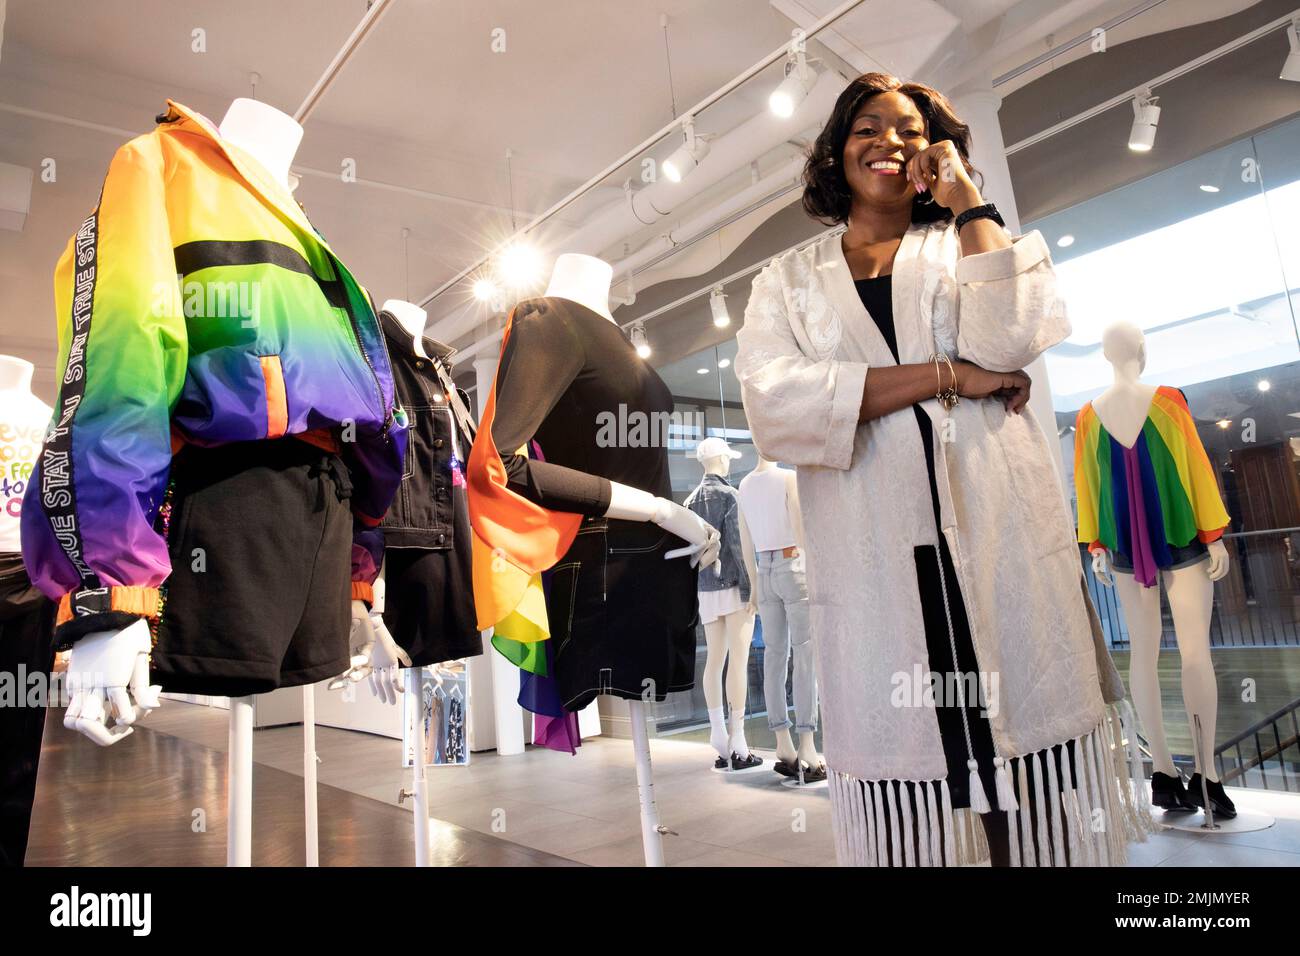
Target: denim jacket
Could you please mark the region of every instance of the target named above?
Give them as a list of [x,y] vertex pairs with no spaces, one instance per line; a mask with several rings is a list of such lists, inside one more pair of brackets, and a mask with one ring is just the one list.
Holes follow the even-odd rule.
[[749,601],[750,583],[744,562],[739,522],[740,518],[738,493],[724,478],[715,474],[705,474],[700,484],[685,501],[686,506],[721,533],[721,571],[716,570],[712,567],[699,569],[698,591],[718,591],[739,587],[742,601]]
[[[473,439],[459,427],[434,363],[443,363],[444,370],[454,349],[427,337],[422,341],[430,360],[417,355],[410,335],[391,314],[381,312],[378,317],[389,346],[398,399],[407,416],[409,442],[400,485],[381,524],[386,548],[456,549],[470,547],[470,542],[453,540],[453,508],[466,508],[464,465]],[[467,404],[467,397],[461,392],[461,400]]]

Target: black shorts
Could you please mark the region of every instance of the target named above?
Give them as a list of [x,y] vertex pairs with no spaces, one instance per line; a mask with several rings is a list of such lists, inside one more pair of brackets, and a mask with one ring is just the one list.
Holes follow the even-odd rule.
[[578,711],[602,693],[622,698],[663,701],[668,694],[693,688],[698,616],[697,573],[686,557],[665,560],[664,554],[687,543],[653,524],[587,517],[568,551],[552,570],[546,606],[552,639],[555,643],[554,667],[561,703],[567,711]]
[[341,674],[349,665],[351,548],[350,481],[340,458],[293,437],[204,448],[185,446],[173,461],[170,516],[167,533],[172,572],[163,587],[163,608],[151,661],[152,681],[173,692],[241,696],[312,683]]
[[[1194,539],[1185,546],[1177,546],[1169,545],[1169,550],[1171,561],[1169,565],[1161,570],[1171,570],[1178,569],[1199,563],[1208,556],[1208,547],[1198,539]],[[1134,574],[1134,569],[1131,560],[1120,551],[1113,551],[1112,569],[1121,573]]]
[[394,639],[411,657],[413,666],[425,666],[482,654],[482,637],[477,627],[473,598],[471,560],[466,538],[461,554],[454,549],[391,548],[386,551],[383,619]]

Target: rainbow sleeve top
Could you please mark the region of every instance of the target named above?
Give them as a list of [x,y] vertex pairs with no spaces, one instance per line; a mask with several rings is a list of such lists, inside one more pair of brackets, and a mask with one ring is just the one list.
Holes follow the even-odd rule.
[[1109,434],[1089,402],[1078,412],[1075,437],[1075,479],[1078,501],[1078,539],[1094,552],[1104,547],[1131,560],[1136,579],[1147,588],[1155,585],[1157,569],[1173,565],[1170,549],[1188,545],[1194,538],[1206,543],[1219,539],[1230,521],[1222,502],[1214,474],[1182,392],[1175,388],[1160,385],[1154,394],[1146,421],[1133,447],[1127,449]]

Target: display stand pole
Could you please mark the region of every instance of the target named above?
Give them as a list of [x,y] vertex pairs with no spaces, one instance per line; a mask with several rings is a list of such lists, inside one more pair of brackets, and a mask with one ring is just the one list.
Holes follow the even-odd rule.
[[406,692],[416,694],[416,733],[414,737],[417,744],[413,762],[413,804],[416,867],[431,867],[431,857],[427,781],[427,769],[425,765],[425,755],[428,742],[425,731],[425,707],[422,682],[422,667],[407,668]]
[[646,867],[664,867],[662,836],[657,809],[654,798],[652,771],[644,705],[641,700],[630,700],[629,709],[640,803],[641,824]]
[[227,828],[228,832],[227,865],[234,867],[249,867],[251,863],[253,697],[231,697],[229,718]]
[[316,735],[314,699],[314,685],[303,685],[304,776],[306,867],[319,867],[318,805]]
[[1212,804],[1208,792],[1208,769],[1202,742],[1202,729],[1199,714],[1193,714],[1194,744],[1194,751],[1196,760],[1201,772],[1201,784],[1205,821],[1202,825],[1203,830],[1217,830],[1221,828],[1215,823]]

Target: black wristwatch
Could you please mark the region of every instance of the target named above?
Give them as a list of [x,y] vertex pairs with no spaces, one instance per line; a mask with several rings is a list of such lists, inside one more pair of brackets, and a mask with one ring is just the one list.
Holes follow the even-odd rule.
[[989,218],[1005,228],[1005,223],[993,203],[986,203],[981,205],[975,206],[958,215],[955,221],[955,228],[959,232],[963,225],[972,220],[983,218]]

